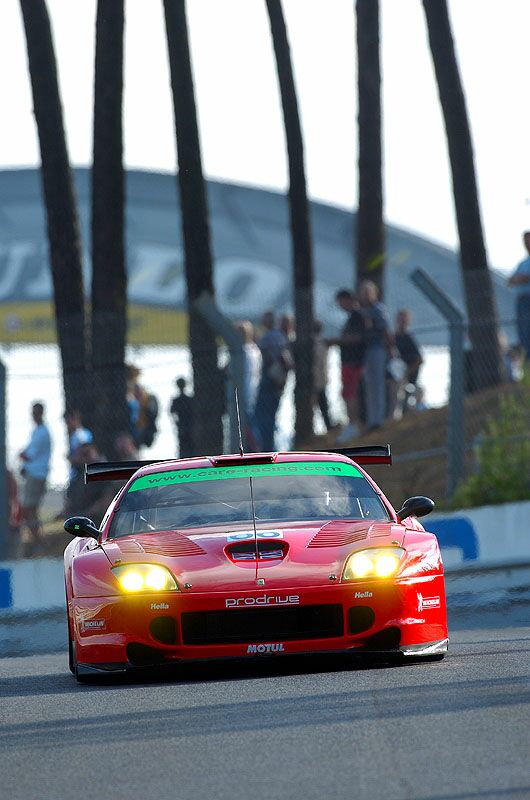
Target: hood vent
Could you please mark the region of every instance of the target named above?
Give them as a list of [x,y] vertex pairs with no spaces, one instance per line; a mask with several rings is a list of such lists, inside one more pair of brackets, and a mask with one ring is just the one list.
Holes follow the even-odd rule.
[[331,522],[323,526],[310,541],[307,546],[308,548],[339,547],[352,544],[359,541],[366,539],[368,535],[368,528],[358,530],[358,524]]
[[[258,540],[257,547],[259,560],[282,560],[286,555],[288,548],[287,543],[283,541],[273,540]],[[256,543],[251,540],[247,541],[239,542],[227,546],[225,552],[232,561],[237,562],[256,562]]]
[[118,543],[121,551],[128,554],[137,554],[142,552],[170,557],[178,557],[204,555],[206,551],[201,546],[184,535],[176,532],[161,534],[155,533],[136,536],[134,539],[129,539]]

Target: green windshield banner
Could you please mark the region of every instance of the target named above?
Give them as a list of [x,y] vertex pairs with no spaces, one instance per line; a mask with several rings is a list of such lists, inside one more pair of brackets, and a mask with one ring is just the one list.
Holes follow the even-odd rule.
[[341,462],[321,461],[301,461],[299,462],[286,462],[271,464],[253,464],[237,466],[204,468],[185,470],[177,470],[144,475],[133,482],[129,488],[129,492],[169,485],[176,485],[194,482],[224,480],[238,478],[255,478],[271,476],[308,475],[324,475],[354,477],[361,478],[362,474],[354,465]]

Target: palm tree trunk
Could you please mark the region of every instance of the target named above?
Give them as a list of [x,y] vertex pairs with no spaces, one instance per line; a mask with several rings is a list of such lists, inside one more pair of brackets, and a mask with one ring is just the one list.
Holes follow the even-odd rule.
[[385,236],[383,218],[381,99],[380,41],[379,32],[379,0],[356,0],[358,76],[358,137],[359,145],[358,168],[357,259],[357,284],[365,278],[377,284],[381,298],[384,290]]
[[289,189],[288,193],[292,244],[294,304],[296,332],[294,356],[296,378],[295,389],[295,445],[299,447],[308,442],[313,434],[313,329],[314,322],[313,309],[313,266],[309,206],[306,189],[303,141],[286,27],[280,0],[266,0],[277,67],[277,72],[282,104],[287,147],[289,171]]
[[195,301],[204,294],[214,297],[213,272],[208,211],[202,165],[184,0],[164,0],[179,168],[178,179],[180,194],[189,320],[189,337],[194,379],[194,450],[200,454],[223,452],[222,428],[223,387],[217,363],[217,346],[215,334],[195,308]]
[[497,310],[487,258],[482,227],[475,173],[473,149],[465,99],[457,62],[446,0],[423,0],[431,51],[444,118],[451,166],[454,198],[460,245],[460,255],[469,327],[468,331],[472,349],[471,372],[472,387],[476,390],[500,383],[502,371],[498,335]]
[[124,174],[122,160],[122,116],[124,7],[123,0],[99,0],[97,9],[94,101],[94,128],[92,186],[92,355],[94,404],[96,415],[94,422],[97,442],[107,457],[116,458],[115,443],[117,433],[128,431],[128,416],[126,398],[125,352],[127,324],[127,283],[124,240]]
[[81,250],[78,220],[71,173],[67,151],[51,27],[45,0],[20,0],[26,38],[29,69],[32,87],[34,110],[38,133],[41,159],[41,174],[46,212],[50,263],[52,275],[57,336],[62,362],[65,405],[87,412],[86,373],[88,361],[88,344],[86,334]]

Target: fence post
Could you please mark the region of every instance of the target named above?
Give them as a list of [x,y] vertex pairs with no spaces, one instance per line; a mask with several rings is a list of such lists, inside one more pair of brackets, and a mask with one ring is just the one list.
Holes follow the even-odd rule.
[[8,538],[8,524],[9,520],[7,490],[6,444],[6,369],[4,364],[0,359],[0,560],[7,558],[9,545]]
[[418,268],[410,276],[411,280],[424,295],[438,310],[449,324],[450,364],[450,389],[449,394],[447,439],[448,461],[447,490],[449,498],[453,495],[463,474],[464,468],[465,437],[464,428],[464,341],[465,319],[463,315],[456,307],[447,295],[438,288],[424,270]]

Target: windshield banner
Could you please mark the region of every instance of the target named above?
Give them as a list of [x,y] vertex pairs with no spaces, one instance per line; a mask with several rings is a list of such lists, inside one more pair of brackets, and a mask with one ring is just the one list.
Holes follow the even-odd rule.
[[361,473],[353,464],[331,461],[302,461],[298,462],[285,462],[273,464],[260,464],[167,471],[145,475],[133,482],[129,488],[128,492],[154,488],[162,486],[173,485],[204,481],[213,481],[240,478],[255,478],[273,476],[312,475],[325,475],[343,477],[362,477]]

